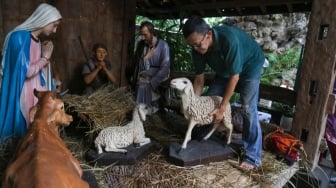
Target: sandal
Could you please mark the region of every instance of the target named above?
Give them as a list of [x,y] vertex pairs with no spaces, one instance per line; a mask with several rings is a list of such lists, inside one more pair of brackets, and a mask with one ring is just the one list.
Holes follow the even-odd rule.
[[246,161],[243,161],[239,166],[240,169],[247,172],[251,171],[256,169],[257,167],[251,164]]

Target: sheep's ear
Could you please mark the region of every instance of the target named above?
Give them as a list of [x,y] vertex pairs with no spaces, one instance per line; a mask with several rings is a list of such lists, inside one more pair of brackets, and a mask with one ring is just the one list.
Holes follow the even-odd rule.
[[[146,112],[143,110],[138,110],[138,114],[140,118],[142,121],[146,121]],[[146,110],[150,110],[149,109],[146,105]]]
[[184,89],[184,93],[188,94],[189,97],[191,97],[193,92],[193,87],[192,87],[189,85],[187,85]]

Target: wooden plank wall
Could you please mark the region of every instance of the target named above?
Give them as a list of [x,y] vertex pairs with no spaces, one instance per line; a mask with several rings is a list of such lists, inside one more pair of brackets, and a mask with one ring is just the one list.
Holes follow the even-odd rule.
[[8,32],[22,22],[22,20],[26,19],[38,5],[40,1],[32,1],[29,3],[22,3],[22,1],[18,0],[1,0],[0,3],[0,50],[2,50],[4,40]]
[[314,0],[308,28],[306,47],[304,55],[299,84],[299,89],[297,94],[296,111],[293,123],[293,134],[304,141],[304,147],[312,164],[312,170],[316,167],[318,161],[320,140],[324,135],[328,106],[333,106],[336,104],[328,104],[329,95],[332,93],[332,89],[335,76],[335,63],[336,41],[336,13],[335,9],[336,5],[336,1],[332,0]]
[[55,6],[61,13],[63,17],[61,24],[58,29],[57,33],[51,38],[54,43],[54,52],[52,58],[55,66],[54,70],[58,72],[62,79],[64,89],[66,88],[70,89],[70,93],[81,93],[84,86],[81,73],[83,64],[85,63],[85,59],[77,36],[81,36],[86,51],[89,56],[92,55],[91,50],[94,43],[99,42],[105,43],[108,49],[108,59],[112,62],[113,72],[116,76],[118,80],[118,85],[126,85],[126,79],[124,74],[126,65],[133,52],[133,47],[135,27],[135,1],[131,0],[119,1],[121,0],[101,0],[97,1],[89,0],[69,0],[71,1],[55,0],[44,1],[38,0],[31,0],[24,3],[20,0],[0,0],[0,18],[2,17],[0,24],[0,38],[1,44],[0,49],[1,51],[4,38],[8,32],[27,18],[36,8],[42,2],[46,2]]

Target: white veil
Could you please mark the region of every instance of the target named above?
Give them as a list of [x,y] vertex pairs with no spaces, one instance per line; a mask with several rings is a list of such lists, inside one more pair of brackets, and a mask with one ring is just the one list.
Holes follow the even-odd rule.
[[52,22],[56,21],[62,18],[62,17],[58,10],[54,7],[48,4],[44,3],[41,3],[37,8],[28,19],[27,19],[21,24],[16,27],[13,31],[20,30],[26,30],[31,31],[36,30],[42,28],[48,24]]

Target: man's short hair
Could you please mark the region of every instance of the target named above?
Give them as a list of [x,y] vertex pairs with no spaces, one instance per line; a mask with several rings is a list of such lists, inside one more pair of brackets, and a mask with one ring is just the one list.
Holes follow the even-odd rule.
[[182,33],[183,31],[184,38],[188,38],[191,34],[195,32],[200,34],[204,34],[211,29],[210,27],[201,17],[197,16],[191,16],[185,23],[183,27]]
[[147,21],[143,21],[145,22],[142,22],[140,26],[140,30],[145,27],[149,30],[149,32],[155,36],[156,36],[154,28],[154,26],[151,22]]

